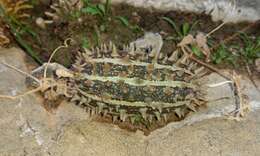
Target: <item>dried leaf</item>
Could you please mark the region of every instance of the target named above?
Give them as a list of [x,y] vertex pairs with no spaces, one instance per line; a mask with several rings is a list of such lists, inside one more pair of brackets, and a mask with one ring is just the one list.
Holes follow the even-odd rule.
[[0,28],[0,47],[5,45],[9,43],[10,43],[10,42],[9,38],[5,36],[2,28]]
[[3,8],[5,11],[5,12],[7,15],[17,19],[21,19],[25,17],[29,17],[30,15],[26,13],[23,12],[25,11],[32,8],[33,6],[27,3],[27,0],[18,0],[20,1],[16,0],[17,1],[9,0],[1,0],[0,3],[0,4]]
[[177,45],[180,47],[190,44],[193,44],[195,40],[193,36],[190,34],[186,36],[182,39],[182,41]]
[[207,62],[211,61],[210,60],[209,57],[210,59],[210,50],[207,44],[207,39],[206,35],[205,35],[202,33],[198,33],[196,36],[196,43],[198,47],[198,49],[199,47],[201,51],[206,57]]

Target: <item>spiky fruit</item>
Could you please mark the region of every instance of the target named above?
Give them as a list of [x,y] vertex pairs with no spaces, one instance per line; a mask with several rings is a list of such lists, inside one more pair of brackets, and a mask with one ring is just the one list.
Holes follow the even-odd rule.
[[[199,86],[194,81],[198,73],[198,69],[194,63],[190,63],[185,56],[180,57],[177,50],[168,57],[165,55],[160,55],[159,50],[162,45],[156,48],[157,44],[163,41],[156,42],[152,41],[156,44],[149,44],[141,49],[137,47],[134,42],[120,50],[111,41],[108,45],[104,44],[91,50],[87,49],[83,52],[79,53],[75,62],[72,66],[71,72],[75,75],[73,78],[69,77],[62,79],[67,79],[68,84],[73,84],[73,90],[70,100],[83,107],[90,112],[103,115],[111,115],[113,120],[130,121],[134,124],[136,118],[142,118],[142,120],[150,122],[156,121],[167,120],[172,113],[181,118],[189,111],[195,111],[197,106],[201,104],[201,97]],[[176,66],[176,62],[180,62],[180,66]],[[139,44],[142,40],[137,40]],[[186,59],[184,61],[179,59]]]

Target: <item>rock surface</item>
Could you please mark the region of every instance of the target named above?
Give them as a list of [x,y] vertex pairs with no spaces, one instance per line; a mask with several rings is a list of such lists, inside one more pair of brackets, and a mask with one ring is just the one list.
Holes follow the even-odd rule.
[[219,20],[220,20],[228,22],[251,21],[255,21],[260,19],[260,1],[258,0],[111,0],[113,4],[114,3],[126,3],[137,7],[152,8],[164,11],[175,10],[188,11],[202,13],[200,12],[204,12],[211,15],[214,21]]
[[[90,119],[83,110],[69,103],[63,102],[55,112],[49,114],[42,106],[43,102],[41,98],[35,94],[22,97],[22,98],[14,100],[0,99],[0,156],[19,156],[23,155],[30,156],[87,156],[91,155],[96,156],[118,156],[128,156],[141,155],[150,156],[156,155],[165,156],[174,155],[183,156],[234,155],[249,156],[258,155],[260,152],[260,109],[260,94],[253,86],[250,81],[245,78],[243,79],[244,92],[249,96],[251,110],[242,121],[239,122],[227,119],[226,115],[235,108],[233,99],[233,95],[228,85],[208,89],[208,99],[210,102],[207,108],[202,109],[198,112],[191,115],[183,121],[169,124],[163,128],[154,131],[148,136],[144,136],[139,130],[135,133],[120,129],[116,125],[95,122]],[[25,92],[27,89],[24,83],[25,76],[1,64],[0,65],[0,94],[11,95],[16,95]],[[3,61],[25,71],[27,70],[22,51],[14,48],[0,50],[0,62]],[[203,81],[209,84],[219,83],[225,81],[216,74],[212,74]],[[229,99],[215,100],[222,97],[229,97]],[[258,80],[256,84],[260,84]]]

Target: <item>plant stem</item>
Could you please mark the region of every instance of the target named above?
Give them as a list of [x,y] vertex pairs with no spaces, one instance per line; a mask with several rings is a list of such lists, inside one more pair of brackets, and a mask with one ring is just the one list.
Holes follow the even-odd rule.
[[3,18],[5,22],[9,25],[11,34],[12,34],[19,45],[20,46],[24,49],[25,49],[25,52],[31,57],[39,64],[41,65],[43,63],[42,61],[36,54],[32,49],[22,38],[17,30],[16,26],[12,23],[11,19],[6,15],[4,10],[0,4],[0,14]]

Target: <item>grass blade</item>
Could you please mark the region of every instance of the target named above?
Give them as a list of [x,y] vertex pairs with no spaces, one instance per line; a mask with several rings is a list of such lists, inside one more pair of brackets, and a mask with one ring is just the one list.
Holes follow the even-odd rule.
[[124,26],[129,27],[129,22],[127,18],[122,16],[116,16],[116,19],[120,21]]
[[167,17],[162,17],[162,19],[169,23],[174,29],[178,35],[178,36],[183,37],[183,36],[179,29],[176,25],[174,21],[171,19]]

